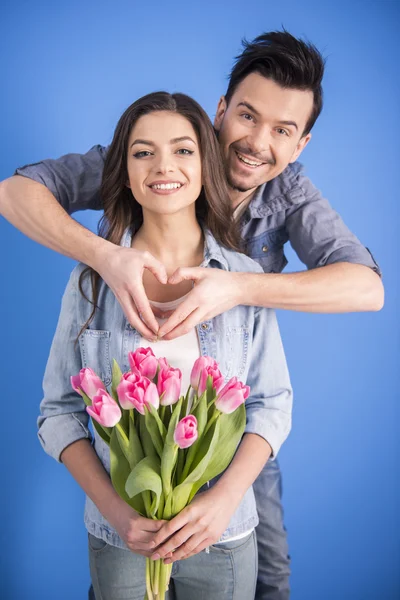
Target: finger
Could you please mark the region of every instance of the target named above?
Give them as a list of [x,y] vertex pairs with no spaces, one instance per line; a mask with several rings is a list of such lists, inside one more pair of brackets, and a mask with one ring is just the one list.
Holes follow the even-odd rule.
[[[184,320],[166,334],[163,339],[167,340],[171,340],[186,334],[200,323],[205,320],[201,309],[199,308],[194,311]],[[163,325],[167,325],[168,321]]]
[[156,560],[159,558],[164,558],[168,553],[173,552],[175,561],[175,552],[196,532],[196,527],[192,525],[188,525],[180,530],[163,544],[161,546],[157,547],[156,552],[152,555],[152,559]]
[[197,281],[202,273],[203,268],[199,267],[185,268],[179,267],[168,279],[168,283],[172,284],[176,284],[180,283],[185,280],[190,280]]
[[205,541],[204,532],[200,532],[191,536],[189,539],[174,551],[172,557],[166,557],[163,564],[169,564],[186,558],[193,553],[196,548],[200,546],[201,543]]
[[189,293],[189,294],[186,300],[182,304],[177,307],[173,313],[168,319],[160,328],[158,332],[158,337],[163,339],[167,335],[173,330],[177,328],[183,321],[195,311],[199,308],[196,297],[192,298],[193,291]]
[[[184,556],[179,559],[181,560],[185,560],[199,553],[209,546],[213,545],[214,541],[210,538],[205,538],[207,539],[204,539],[194,548],[187,554]],[[165,565],[166,564],[170,564],[171,560],[172,559],[164,560]],[[174,556],[173,560],[180,560]]]
[[[135,306],[139,319],[151,332],[151,337],[154,338],[154,334],[158,334],[159,327],[151,308],[150,304],[143,287],[142,282],[136,284],[133,288],[128,288],[128,293],[130,296],[131,303]],[[137,330],[141,333],[140,329]],[[139,324],[141,328],[143,327]]]
[[189,512],[187,509],[183,509],[179,514],[164,525],[153,538],[155,543],[156,547],[162,544],[165,540],[169,538],[188,523],[189,519]]
[[[143,518],[143,523],[140,523],[140,530],[148,532],[152,532],[152,533],[160,531],[164,525],[165,525],[169,522],[165,520],[156,520],[145,518]],[[154,534],[150,537],[154,538]]]
[[148,252],[144,252],[144,268],[148,269],[158,280],[161,284],[166,284],[168,280],[167,272],[165,266],[152,255]]
[[139,315],[137,308],[132,299],[130,295],[127,293],[123,295],[116,296],[127,319],[130,324],[140,333],[142,337],[152,341],[156,341],[157,337],[155,332],[148,328],[146,324],[142,320]]

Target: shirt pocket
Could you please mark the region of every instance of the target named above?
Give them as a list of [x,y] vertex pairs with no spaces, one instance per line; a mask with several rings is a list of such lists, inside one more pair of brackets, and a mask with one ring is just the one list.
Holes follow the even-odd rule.
[[265,272],[273,272],[278,273],[282,271],[287,264],[287,260],[284,254],[284,245],[288,239],[288,235],[284,227],[265,232],[247,241],[247,254],[261,265]]
[[248,354],[249,340],[250,333],[248,327],[242,326],[227,326],[225,330],[226,342],[225,365],[225,379],[227,380],[234,376],[240,378],[245,372]]
[[112,380],[112,373],[110,357],[110,341],[111,331],[86,329],[79,338],[82,362],[85,368],[91,368],[102,380],[106,387],[110,385]]

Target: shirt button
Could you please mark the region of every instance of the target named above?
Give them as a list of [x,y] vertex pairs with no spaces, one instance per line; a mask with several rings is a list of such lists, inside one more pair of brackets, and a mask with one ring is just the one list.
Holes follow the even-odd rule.
[[268,252],[268,248],[269,250],[268,246],[264,245],[262,248],[262,252],[266,252],[264,253]]
[[201,327],[203,330],[207,330],[208,329],[208,325],[207,323],[203,323],[201,326]]

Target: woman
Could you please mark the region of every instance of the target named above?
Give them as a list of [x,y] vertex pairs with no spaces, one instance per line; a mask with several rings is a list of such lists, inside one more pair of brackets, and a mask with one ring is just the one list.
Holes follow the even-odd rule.
[[[155,341],[151,346],[157,356],[163,356],[186,377],[185,390],[193,361],[201,355],[209,355],[217,360],[226,379],[236,376],[252,388],[246,403],[247,424],[244,436],[230,467],[168,524],[143,518],[121,500],[112,487],[109,477],[109,448],[95,433],[94,450],[89,441],[88,418],[81,397],[70,388],[70,377],[84,367],[92,367],[108,386],[111,381],[111,359],[115,358],[124,372],[129,370],[128,353],[148,344],[128,323],[117,300],[99,275],[81,264],[74,269],[63,298],[61,312],[44,378],[44,397],[38,422],[41,443],[47,452],[66,466],[86,493],[85,523],[89,533],[90,570],[96,597],[105,600],[117,598],[143,599],[145,591],[145,556],[164,557],[168,563],[174,561],[170,598],[197,600],[207,595],[210,599],[252,599],[255,591],[257,560],[254,528],[258,521],[251,485],[270,456],[275,456],[290,429],[291,387],[274,311],[240,305],[202,324],[186,335],[171,341]],[[184,95],[159,92],[141,98],[128,108],[118,123],[105,165],[102,192],[105,210],[100,232],[112,243],[147,251],[164,264],[170,277],[180,266],[199,266],[226,270],[262,272],[258,264],[239,252],[240,243],[232,217],[218,145],[209,118],[195,101]],[[143,277],[146,294],[161,311],[176,308],[190,289],[193,283],[184,281],[177,285],[157,280],[157,275],[145,270]]]

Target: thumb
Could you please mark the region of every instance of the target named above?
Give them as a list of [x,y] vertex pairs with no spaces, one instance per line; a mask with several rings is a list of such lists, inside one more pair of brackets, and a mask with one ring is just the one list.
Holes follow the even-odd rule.
[[162,263],[152,256],[150,255],[145,262],[143,266],[151,272],[157,279],[161,284],[166,284],[168,280],[168,275],[165,267]]

